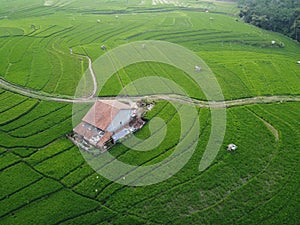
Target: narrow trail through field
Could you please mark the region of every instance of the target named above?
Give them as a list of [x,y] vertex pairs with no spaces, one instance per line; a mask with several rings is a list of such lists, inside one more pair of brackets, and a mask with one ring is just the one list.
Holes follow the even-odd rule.
[[278,142],[280,138],[280,136],[279,132],[272,124],[267,121],[262,117],[257,114],[253,111],[249,109],[248,108],[249,112],[250,112],[257,118],[264,123],[265,126],[267,127],[274,137],[276,142]]
[[89,63],[89,70],[91,74],[93,80],[94,88],[93,86],[93,91],[90,97],[91,98],[95,97],[97,90],[98,86],[97,81],[92,65],[92,61],[90,57],[88,56],[84,56],[88,59]]
[[83,55],[75,53],[74,54],[73,50],[71,54],[78,56],[87,58],[88,59],[89,67],[88,65],[89,71],[90,72],[93,82],[93,91],[91,95],[88,97],[91,98],[95,97],[97,92],[98,86],[96,76],[94,70],[93,71],[92,61],[90,57],[86,55]]
[[[98,100],[108,100],[112,99],[123,100],[129,100],[136,101],[142,98],[147,98],[151,100],[164,100],[177,102],[185,104],[189,104],[204,108],[215,108],[230,107],[246,105],[257,104],[263,104],[281,102],[300,102],[300,95],[296,95],[268,96],[262,96],[247,98],[233,100],[229,100],[222,102],[205,101],[191,98],[175,94],[162,94],[158,95],[136,96],[131,96],[103,97],[94,97],[97,91],[97,87],[95,86],[94,87],[93,95],[87,98],[75,98],[71,96],[60,95],[56,95],[30,89],[10,83],[2,78],[0,78],[0,88],[25,96],[32,98],[46,101],[50,101],[70,103],[92,103]],[[97,85],[96,79],[95,81],[95,85]],[[95,75],[93,75],[95,79]]]
[[266,121],[262,118],[260,118],[260,119],[266,126],[271,132],[275,138],[276,142],[280,141],[279,140],[279,131],[273,126],[268,122]]

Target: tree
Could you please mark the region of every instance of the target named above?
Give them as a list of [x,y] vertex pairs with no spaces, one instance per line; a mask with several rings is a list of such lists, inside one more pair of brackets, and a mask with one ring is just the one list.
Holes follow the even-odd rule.
[[239,15],[245,22],[250,23],[261,28],[278,32],[282,33],[300,41],[300,27],[299,29],[300,21],[300,0],[239,0],[240,11]]

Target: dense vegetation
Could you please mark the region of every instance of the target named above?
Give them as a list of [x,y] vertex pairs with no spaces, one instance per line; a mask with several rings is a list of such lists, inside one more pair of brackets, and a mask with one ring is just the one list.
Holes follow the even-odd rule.
[[255,25],[264,29],[270,30],[282,33],[300,41],[300,2],[297,0],[239,0],[239,6],[241,7],[240,16],[247,22]]
[[[110,181],[97,174],[85,161],[80,151],[64,136],[72,130],[72,105],[29,98],[0,88],[0,224],[192,224],[297,224],[300,220],[300,193],[299,189],[300,173],[299,155],[300,137],[300,102],[288,102],[239,106],[227,109],[227,130],[223,145],[212,165],[205,171],[199,172],[198,167],[209,137],[211,128],[210,110],[198,107],[200,137],[194,155],[182,170],[169,179],[161,183],[143,187],[128,187]],[[63,95],[72,95],[80,78],[87,67],[86,59],[69,51],[72,46],[74,53],[89,55],[94,61],[103,54],[102,45],[110,49],[125,43],[142,40],[165,40],[184,46],[200,55],[214,72],[221,86],[226,99],[235,99],[266,95],[284,95],[295,96],[300,94],[300,68],[296,63],[299,59],[300,45],[282,35],[257,28],[237,21],[232,17],[223,14],[225,8],[229,14],[233,11],[231,3],[220,11],[215,3],[198,1],[205,6],[223,13],[208,13],[162,5],[152,6],[148,1],[138,7],[126,9],[125,1],[107,1],[97,5],[95,0],[49,1],[46,7],[39,0],[31,0],[32,6],[23,0],[5,1],[0,0],[0,77],[19,86],[44,92]],[[111,153],[121,161],[135,165],[149,165],[165,159],[173,150],[179,138],[180,118],[172,105],[165,101],[160,101],[147,115],[148,120],[158,117],[165,121],[168,129],[164,141],[153,151],[137,152],[121,144],[112,149]],[[101,95],[115,95],[126,85],[144,76],[164,77],[175,81],[185,89],[191,97],[204,99],[203,93],[187,75],[173,67],[158,63],[139,63],[128,66],[113,76],[102,89]],[[227,144],[233,142],[238,145],[238,151],[230,153],[226,151]],[[141,138],[149,137],[148,125],[135,135]],[[284,49],[271,44],[272,40],[285,43]],[[275,136],[266,123],[278,131],[279,138]],[[100,9],[114,8],[108,13]]]

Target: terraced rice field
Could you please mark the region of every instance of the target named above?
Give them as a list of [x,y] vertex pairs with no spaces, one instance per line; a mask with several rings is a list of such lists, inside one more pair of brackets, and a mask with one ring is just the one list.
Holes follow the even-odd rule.
[[[300,111],[299,102],[280,102],[269,104],[252,104],[227,108],[227,129],[222,147],[213,163],[207,170],[200,173],[198,167],[209,138],[211,127],[210,109],[197,108],[200,125],[199,132],[199,141],[194,154],[184,168],[166,181],[149,186],[137,187],[124,186],[108,180],[98,174],[87,164],[79,150],[64,136],[72,130],[72,104],[42,100],[28,97],[0,88],[0,224],[245,224],[297,224],[300,219],[299,164],[300,128],[299,119]],[[100,49],[103,44],[109,50],[126,43],[143,40],[163,40],[181,45],[197,53],[208,65],[216,75],[226,100],[233,100],[259,96],[300,96],[300,67],[295,64],[299,59],[300,45],[279,34],[267,32],[245,24],[223,13],[205,12],[207,4],[212,4],[209,11],[218,10],[219,5],[203,2],[196,7],[179,9],[174,6],[152,6],[151,1],[122,3],[105,2],[99,5],[90,1],[37,1],[31,0],[32,4],[26,4],[22,1],[14,1],[14,9],[8,1],[1,2],[0,17],[0,77],[14,85],[34,90],[38,93],[58,96],[62,98],[74,95],[78,82],[88,68],[88,60],[83,55],[87,55],[94,61],[106,52]],[[180,137],[180,118],[172,104],[162,100],[157,102],[155,108],[146,115],[149,120],[159,116],[167,125],[166,137],[153,151],[137,152],[119,143],[110,153],[121,161],[134,165],[150,165],[165,159],[172,153]],[[155,76],[170,79],[181,85],[192,99],[205,100],[205,95],[184,72],[166,64],[146,62],[131,65],[117,72],[103,88],[99,96],[113,96],[118,94],[123,87],[142,77]],[[135,136],[144,140],[150,136],[150,123]],[[233,142],[238,146],[238,151],[230,153],[226,151],[227,144]],[[84,104],[79,105],[78,118],[88,110]],[[284,48],[270,45],[272,40],[284,43]],[[232,5],[228,6],[226,13],[231,14]],[[70,55],[70,47],[74,53]]]

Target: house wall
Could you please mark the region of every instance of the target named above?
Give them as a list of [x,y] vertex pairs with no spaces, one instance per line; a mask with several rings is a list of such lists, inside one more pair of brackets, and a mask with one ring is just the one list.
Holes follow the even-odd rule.
[[120,111],[114,119],[107,129],[107,131],[112,132],[114,132],[118,130],[130,122],[131,116],[133,112],[132,110],[120,110]]

